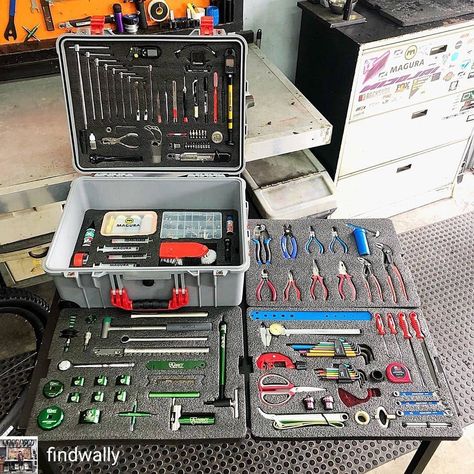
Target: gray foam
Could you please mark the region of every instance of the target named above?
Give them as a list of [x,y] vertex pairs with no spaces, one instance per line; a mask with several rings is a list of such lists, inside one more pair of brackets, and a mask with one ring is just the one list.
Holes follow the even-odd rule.
[[[344,336],[348,341],[368,344],[372,348],[375,358],[369,365],[365,365],[362,357],[340,359],[322,358],[305,358],[289,347],[287,343],[315,343],[322,340],[334,339],[339,336],[295,336],[273,338],[270,346],[265,349],[260,339],[259,329],[261,322],[250,320],[251,307],[247,313],[247,327],[248,353],[254,362],[254,371],[249,378],[251,433],[258,438],[272,438],[285,439],[295,437],[313,439],[329,439],[366,437],[371,439],[386,438],[422,438],[427,436],[448,439],[455,439],[461,437],[461,430],[455,412],[455,408],[443,377],[440,375],[440,389],[434,385],[420,345],[417,340],[413,340],[413,345],[425,379],[429,387],[423,386],[408,342],[404,340],[400,330],[396,336],[387,334],[384,338],[387,344],[389,355],[385,353],[382,338],[375,330],[375,321],[349,323],[299,321],[283,322],[287,327],[296,328],[318,327],[331,328],[362,328],[363,334],[355,336]],[[271,421],[263,418],[257,411],[257,406],[269,413],[306,413],[301,401],[307,393],[298,393],[287,404],[277,407],[270,407],[262,403],[258,398],[257,381],[263,373],[277,373],[285,376],[297,386],[312,386],[326,388],[325,392],[310,393],[316,400],[316,412],[320,413],[324,412],[320,399],[324,395],[333,395],[335,402],[333,412],[344,412],[350,414],[344,430],[327,426],[309,427],[280,431],[273,429]],[[437,391],[440,399],[448,402],[454,416],[448,417],[402,417],[392,420],[388,429],[383,429],[373,417],[378,406],[384,406],[390,415],[402,407],[396,405],[397,398],[392,396],[392,391],[419,391],[428,389]],[[413,384],[396,384],[386,381],[378,383],[368,380],[361,389],[357,382],[350,384],[338,384],[333,381],[319,380],[313,369],[330,367],[337,362],[349,362],[356,368],[363,370],[368,374],[375,369],[384,370],[390,362],[401,361],[394,337],[396,337],[403,354],[402,360],[410,370]],[[293,361],[302,360],[307,362],[309,369],[305,371],[281,368],[268,371],[263,371],[256,368],[254,359],[263,352],[280,352],[290,357]],[[367,396],[367,388],[380,388],[383,396],[372,399],[365,403],[349,408],[340,401],[337,391],[339,386],[360,398]],[[402,428],[402,421],[448,421],[453,423],[452,428]],[[416,310],[432,357],[437,354],[421,312]],[[354,420],[354,414],[360,410],[367,411],[373,418],[367,426],[360,426]],[[398,329],[397,309],[378,309],[370,311],[380,312],[386,324],[386,312],[393,312]],[[409,407],[405,410],[439,409],[436,407]],[[418,396],[413,399],[424,399]]]
[[[243,355],[242,322],[240,307],[227,308],[209,308],[209,318],[193,318],[186,321],[210,321],[214,325],[207,342],[143,343],[123,344],[119,341],[125,332],[111,332],[106,340],[99,337],[103,316],[113,316],[112,325],[141,325],[164,324],[170,319],[144,319],[130,320],[125,313],[113,310],[98,310],[70,309],[61,311],[48,355],[50,362],[47,372],[40,382],[27,430],[30,435],[38,435],[42,441],[130,440],[235,439],[244,437],[246,429],[245,423],[244,376],[239,374],[239,357]],[[201,391],[200,399],[177,399],[177,403],[182,405],[184,412],[199,412],[216,413],[216,424],[211,426],[182,426],[179,431],[171,431],[169,427],[169,415],[171,400],[148,400],[147,395],[149,390],[170,391],[176,390]],[[164,386],[154,383],[148,384],[147,375],[153,380],[158,377],[179,373],[174,371],[146,370],[145,361],[170,359],[179,360],[184,358],[203,359],[208,363],[205,369],[180,371],[181,375],[206,374],[200,386],[171,384]],[[204,405],[203,401],[214,400],[218,395],[218,358],[219,346],[218,325],[222,318],[227,322],[227,375],[226,396],[232,396],[235,387],[239,388],[239,403],[240,417],[234,420],[231,408],[218,408]],[[160,345],[177,346],[210,346],[210,354],[178,355],[146,355],[119,357],[94,356],[91,348],[100,347],[155,347]],[[51,431],[43,431],[37,426],[36,417],[41,410],[52,405],[59,405],[65,411],[65,422]],[[135,368],[73,368],[62,372],[57,369],[58,362],[67,359],[75,363],[130,361],[136,362]],[[64,339],[59,338],[60,331],[68,326],[68,318],[72,313],[78,316],[76,326],[80,335],[73,339],[69,352],[63,353]],[[130,432],[130,419],[116,416],[118,412],[131,410],[134,399],[138,399],[138,410],[151,412],[157,415],[149,418],[138,418],[134,431]],[[80,411],[93,407],[103,409],[100,425],[78,425]],[[48,400],[42,394],[43,385],[50,379],[62,380],[66,386],[64,392],[56,398]],[[90,314],[96,314],[99,318],[92,328],[93,334],[87,353],[82,350],[83,336],[88,327],[84,319]],[[116,376],[125,373],[132,375],[132,383],[129,387],[115,387]],[[120,388],[124,389],[129,393],[125,403],[113,403],[114,392]],[[94,379],[98,374],[106,374],[109,379],[108,387],[93,387]],[[71,388],[71,378],[81,374],[87,378],[83,388]],[[106,401],[99,403],[90,403],[93,390],[104,390]],[[81,403],[66,403],[67,397],[71,391],[82,392]],[[186,335],[182,333],[167,333],[163,331],[154,331],[157,336]],[[205,333],[196,332],[188,335],[205,335]],[[138,331],[137,336],[146,334]]]
[[[246,274],[246,300],[249,306],[263,306],[267,307],[288,306],[296,308],[321,307],[325,308],[368,307],[419,307],[420,301],[412,276],[402,257],[403,253],[392,222],[388,219],[364,219],[342,220],[312,219],[300,219],[295,221],[273,220],[249,220],[249,228],[251,235],[256,224],[265,224],[271,236],[272,263],[263,267],[257,265],[255,258],[255,246],[251,241],[251,265]],[[368,303],[367,294],[362,277],[362,265],[357,259],[358,255],[351,229],[344,224],[351,223],[374,230],[379,230],[381,234],[378,238],[368,236],[371,255],[366,257],[373,265],[373,269],[382,287],[384,302],[379,299],[372,282],[371,287],[373,303]],[[407,302],[401,292],[396,277],[391,273],[397,295],[398,302],[394,305],[386,278],[382,252],[375,247],[375,242],[381,242],[390,246],[394,253],[394,260],[403,277],[409,298]],[[357,291],[357,299],[353,302],[348,299],[342,301],[338,292],[338,263],[340,259],[344,262]],[[298,254],[296,260],[284,260],[280,248],[280,240],[284,224],[291,224],[298,244]],[[312,262],[315,258],[329,292],[328,301],[323,301],[321,289],[318,284],[316,291],[317,301],[310,298],[309,290],[311,283]],[[256,288],[259,282],[262,268],[266,268],[277,291],[277,302],[270,302],[268,288],[263,289],[263,301],[259,302],[256,298]],[[292,270],[302,295],[302,301],[298,303],[293,292],[288,303],[283,302],[283,294],[287,279],[287,270]],[[304,246],[308,238],[310,224],[315,228],[316,236],[322,243],[326,250],[321,256],[317,252],[317,248],[313,243],[311,255],[305,252]],[[331,253],[328,248],[331,240],[331,229],[334,225],[337,229],[340,237],[345,241],[349,248],[348,254],[343,254],[339,244],[335,246],[336,254]],[[343,287],[347,298],[351,294],[346,282]]]

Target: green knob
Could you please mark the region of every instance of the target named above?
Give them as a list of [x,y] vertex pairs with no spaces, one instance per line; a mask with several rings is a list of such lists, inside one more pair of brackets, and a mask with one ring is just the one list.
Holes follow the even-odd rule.
[[64,389],[64,385],[61,381],[55,380],[50,380],[44,385],[43,390],[43,394],[45,397],[50,399],[58,396],[62,393]]
[[60,407],[56,406],[52,406],[44,409],[38,414],[37,421],[38,425],[41,429],[49,431],[59,426],[63,422],[64,418],[64,412]]

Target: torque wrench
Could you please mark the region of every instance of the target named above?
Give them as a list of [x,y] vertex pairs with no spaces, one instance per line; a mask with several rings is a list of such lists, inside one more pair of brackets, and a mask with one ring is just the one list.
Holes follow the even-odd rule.
[[58,363],[58,369],[61,371],[65,371],[71,368],[124,368],[135,367],[135,362],[125,363],[90,363],[74,364],[68,360],[64,360]]
[[199,331],[212,331],[212,323],[207,322],[195,323],[186,323],[182,322],[178,323],[170,323],[161,325],[149,326],[111,326],[112,318],[110,317],[104,317],[102,323],[101,338],[106,339],[110,331],[159,331],[176,332]]
[[138,319],[159,318],[204,318],[209,316],[208,312],[184,312],[182,313],[132,313],[130,316],[131,319]]
[[204,354],[209,353],[209,347],[172,347],[168,348],[93,348],[93,354],[97,356],[116,356],[120,357],[137,354]]
[[208,340],[208,336],[196,337],[132,337],[125,335],[120,339],[123,344],[127,344],[131,342],[187,342],[185,341],[194,342],[205,342]]
[[251,320],[291,321],[301,321],[305,320],[312,321],[337,321],[341,322],[348,321],[370,321],[372,318],[372,314],[367,311],[337,311],[333,312],[319,311],[273,311],[251,310],[250,314]]
[[411,335],[409,331],[408,325],[405,313],[399,311],[398,316],[399,325],[402,331],[404,337],[408,342],[414,357],[418,372],[422,381],[425,386],[427,386],[426,382],[422,373],[419,361],[411,340]]

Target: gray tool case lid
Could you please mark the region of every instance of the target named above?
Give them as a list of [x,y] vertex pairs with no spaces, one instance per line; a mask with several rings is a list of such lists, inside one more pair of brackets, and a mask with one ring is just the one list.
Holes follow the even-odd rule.
[[[247,42],[239,35],[202,36],[189,35],[82,36],[67,34],[60,37],[57,42],[57,49],[68,117],[74,168],[83,173],[124,172],[155,174],[213,174],[239,175],[244,166],[245,110]],[[215,145],[215,149],[230,154],[230,158],[227,162],[181,161],[168,162],[167,154],[187,151],[170,149],[166,134],[176,132],[188,132],[192,129],[206,129],[209,142],[213,131],[218,130],[225,136],[221,143]],[[97,143],[105,136],[122,136],[128,133],[138,133],[139,149],[132,149],[122,146],[112,146],[109,155],[130,156],[143,153],[146,145],[156,142],[156,133],[144,129],[146,125],[159,126],[161,130],[161,159],[144,158],[140,161],[105,161],[97,163],[90,163],[90,155],[104,155],[104,147],[94,150],[90,150],[89,137],[92,132]],[[227,105],[225,97],[229,88],[225,73],[225,53],[229,48],[235,52],[235,69],[233,87],[233,120],[234,146],[227,145]],[[195,122],[193,116],[193,80],[198,79],[199,108],[203,110],[203,76],[208,80],[208,123]],[[167,123],[158,124],[156,106],[158,89],[160,93],[161,114],[165,114],[164,85],[168,94],[169,108],[169,118]],[[213,123],[213,74],[218,71],[218,124]],[[140,101],[150,104],[147,120],[136,118],[137,112],[134,108],[137,93]],[[178,122],[172,124],[172,80],[177,82]],[[183,123],[183,79],[186,75],[188,123]],[[201,70],[193,70],[193,63],[190,54],[193,49],[204,62]],[[157,57],[134,57],[133,50],[160,51]],[[128,90],[129,83],[127,71],[137,78],[137,92]],[[120,72],[124,72],[122,76],[123,84],[119,82]],[[113,72],[116,64],[122,70]],[[116,126],[123,128],[116,133]],[[126,125],[134,127],[127,130]]]

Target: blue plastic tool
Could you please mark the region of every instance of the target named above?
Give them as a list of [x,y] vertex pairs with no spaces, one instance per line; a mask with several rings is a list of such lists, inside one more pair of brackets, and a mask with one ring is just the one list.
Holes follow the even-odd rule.
[[365,256],[370,255],[370,250],[367,238],[367,233],[369,233],[376,237],[380,235],[380,231],[374,231],[367,229],[363,227],[348,223],[347,226],[353,229],[353,234],[359,256]]
[[262,310],[251,310],[250,314],[251,320],[256,320],[289,321],[293,320],[298,321],[371,321],[372,317],[371,313],[367,311],[296,311],[284,311]]

